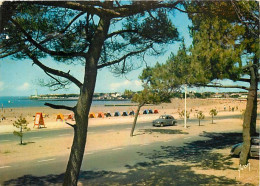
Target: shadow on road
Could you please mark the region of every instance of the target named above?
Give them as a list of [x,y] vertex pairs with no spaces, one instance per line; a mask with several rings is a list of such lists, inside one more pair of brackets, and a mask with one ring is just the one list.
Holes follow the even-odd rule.
[[[233,185],[238,184],[238,182],[234,180],[223,177],[219,177],[211,175],[197,174],[194,173],[189,166],[167,165],[164,166],[156,163],[154,165],[153,163],[149,165],[145,163],[145,167],[144,164],[137,165],[134,170],[130,170],[126,173],[122,173],[107,171],[81,171],[79,181],[81,183],[84,185],[166,185],[164,186],[173,185],[179,186],[182,185],[192,185],[196,186],[201,184],[206,185],[226,185],[224,184]],[[35,185],[39,186],[48,185],[62,185],[64,174],[59,175],[51,175],[39,177],[34,176],[30,175],[26,175],[17,179],[10,180],[4,183],[4,185],[17,185],[21,186],[30,185]]]
[[[222,155],[222,154],[213,152],[210,150],[217,149],[227,148],[232,145],[242,141],[242,135],[239,133],[208,133],[204,132],[201,136],[210,138],[207,140],[200,140],[187,143],[183,147],[169,146],[161,146],[160,150],[149,152],[138,152],[140,156],[146,157],[147,161],[138,163],[134,165],[124,165],[128,169],[127,173],[107,171],[81,171],[79,181],[84,185],[178,185],[224,185],[236,185],[241,183],[238,181],[221,176],[201,174],[195,173],[192,169],[192,167],[201,167],[204,169],[215,169],[219,170],[226,169],[231,169],[232,162],[231,157]],[[5,182],[4,185],[61,185],[63,180],[64,174],[58,175],[50,175],[39,177],[31,175],[26,175],[19,178],[10,180]],[[178,165],[172,163],[180,162],[180,161],[185,163]]]
[[164,129],[141,129],[143,130],[139,130],[139,132],[152,134],[153,133],[168,134],[189,134],[188,132],[184,132],[181,130]]
[[229,169],[234,169],[230,167],[233,164],[230,156],[225,156],[220,153],[213,152],[210,150],[216,149],[220,149],[227,148],[242,141],[242,133],[208,133],[204,132],[201,136],[209,138],[208,140],[200,140],[187,143],[183,146],[179,147],[173,146],[161,146],[161,150],[154,150],[153,153],[149,153],[137,152],[142,156],[144,156],[150,160],[154,161],[158,159],[162,159],[168,162],[172,162],[179,161],[185,162],[187,165],[191,165],[195,167],[202,167],[205,169],[214,169],[218,170]]

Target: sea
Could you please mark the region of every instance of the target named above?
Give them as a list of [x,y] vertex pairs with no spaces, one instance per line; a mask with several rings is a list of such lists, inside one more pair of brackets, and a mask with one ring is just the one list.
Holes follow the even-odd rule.
[[[60,105],[72,106],[72,107],[76,105],[77,101],[78,100],[64,100],[66,99],[54,100],[49,99],[47,100],[41,100],[29,99],[29,97],[23,96],[0,96],[0,108],[9,108],[28,107],[45,107],[44,103],[48,102],[48,103]],[[131,104],[131,101],[127,100],[118,100],[120,101],[114,100],[93,100],[92,102],[92,106],[96,106],[113,105],[126,105]]]

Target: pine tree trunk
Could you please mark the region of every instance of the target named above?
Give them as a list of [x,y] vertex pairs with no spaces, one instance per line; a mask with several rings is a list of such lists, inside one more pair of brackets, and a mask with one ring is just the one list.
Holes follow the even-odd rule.
[[257,69],[259,65],[258,62],[259,64],[259,60],[256,56],[254,59],[254,65],[256,65],[255,72],[255,81],[256,83],[252,86],[254,86],[255,94],[253,104],[253,109],[251,121],[250,126],[250,135],[253,136],[257,135],[256,128],[257,111],[257,94],[259,78],[258,79],[259,74]]
[[145,103],[142,103],[138,105],[137,112],[135,113],[135,117],[133,123],[130,135],[130,137],[133,137],[133,135],[137,121],[138,116],[141,108],[144,104]]
[[257,84],[256,82],[255,92],[254,94],[253,107],[252,116],[250,126],[250,136],[254,136],[257,135],[256,128],[257,111],[257,87],[258,89]]
[[110,18],[100,18],[98,27],[96,30],[94,38],[93,38],[86,57],[85,72],[84,81],[82,86],[80,90],[80,94],[78,102],[74,110],[75,116],[76,124],[74,128],[74,136],[70,156],[65,175],[63,185],[68,186],[76,186],[77,184],[84,153],[87,138],[88,122],[88,117],[91,104],[95,87],[97,72],[97,67],[98,61],[100,57],[102,48],[109,28],[110,22]]
[[200,118],[199,120],[199,127],[200,125]]
[[255,93],[256,93],[255,89],[256,85],[254,84],[258,83],[254,80],[256,80],[255,75],[255,69],[254,67],[250,67],[250,88],[248,93],[247,102],[244,118],[243,125],[243,143],[241,152],[240,157],[240,165],[247,165],[248,161],[248,157],[250,149],[250,126],[253,113],[254,105]]

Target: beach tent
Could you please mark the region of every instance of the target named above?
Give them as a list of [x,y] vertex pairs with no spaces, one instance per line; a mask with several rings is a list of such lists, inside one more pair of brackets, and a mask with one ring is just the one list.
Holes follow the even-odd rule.
[[94,114],[93,112],[89,114],[89,118],[96,118],[95,113]]
[[150,112],[148,110],[144,110],[143,113],[144,114],[148,114]]
[[125,110],[122,114],[122,116],[128,116],[128,114]]
[[104,113],[103,112],[99,112],[98,114],[98,118],[104,118]]
[[[34,126],[33,126],[34,128],[36,124],[36,127],[38,124],[38,128],[40,128],[42,124],[45,128],[44,120],[42,114],[43,113],[36,113],[34,122]],[[3,118],[2,119],[3,121]]]
[[68,114],[67,120],[74,120],[74,115],[75,114],[72,113]]
[[154,111],[154,114],[158,114],[159,112],[156,108]]
[[135,113],[133,110],[129,112],[129,115],[134,115]]
[[117,110],[114,115],[115,116],[120,116],[120,114]]
[[149,109],[149,114],[153,114],[153,113],[152,109]]
[[60,113],[56,115],[56,122],[58,119],[62,121],[64,120],[64,115]]
[[106,118],[107,117],[111,117],[112,116],[110,112],[106,112],[108,113],[105,113]]

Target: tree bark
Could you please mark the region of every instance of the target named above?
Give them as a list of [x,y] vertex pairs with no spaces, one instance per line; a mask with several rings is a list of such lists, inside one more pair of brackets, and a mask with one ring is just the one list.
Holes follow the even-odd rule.
[[22,139],[23,136],[21,135],[23,135],[22,130],[22,126],[21,124],[20,131],[20,136],[21,134],[20,139],[20,144],[22,145],[23,144]]
[[100,18],[99,24],[94,37],[92,41],[88,52],[86,56],[85,74],[84,78],[84,82],[80,90],[80,94],[78,102],[74,110],[75,115],[76,125],[72,128],[74,128],[74,136],[70,156],[65,175],[63,185],[68,186],[76,186],[77,184],[84,153],[87,138],[88,122],[88,118],[89,112],[91,105],[94,91],[95,87],[97,72],[97,65],[106,36],[107,35],[110,23],[110,18]]
[[251,120],[250,127],[250,136],[254,136],[257,135],[256,128],[257,111],[257,89],[258,87],[256,82],[256,84],[253,103],[253,108]]
[[142,103],[138,105],[137,112],[135,113],[135,117],[133,123],[130,135],[130,137],[133,137],[133,135],[137,121],[138,116],[141,108],[144,104],[145,103]]
[[251,121],[250,126],[250,135],[253,136],[257,135],[256,128],[257,111],[257,94],[259,78],[258,68],[259,64],[258,65],[259,61],[259,60],[256,56],[254,59],[254,65],[256,65],[255,69],[254,67],[255,72],[254,74],[255,82],[253,86],[254,86],[255,95],[254,96],[253,105],[253,109]]
[[256,96],[255,93],[257,92],[255,91],[256,85],[256,76],[255,78],[256,73],[255,72],[256,68],[253,66],[251,67],[250,68],[250,88],[248,93],[247,102],[244,118],[243,125],[243,143],[241,152],[240,157],[240,165],[247,165],[248,161],[248,157],[250,149],[250,126],[253,115],[254,104],[254,100]]

